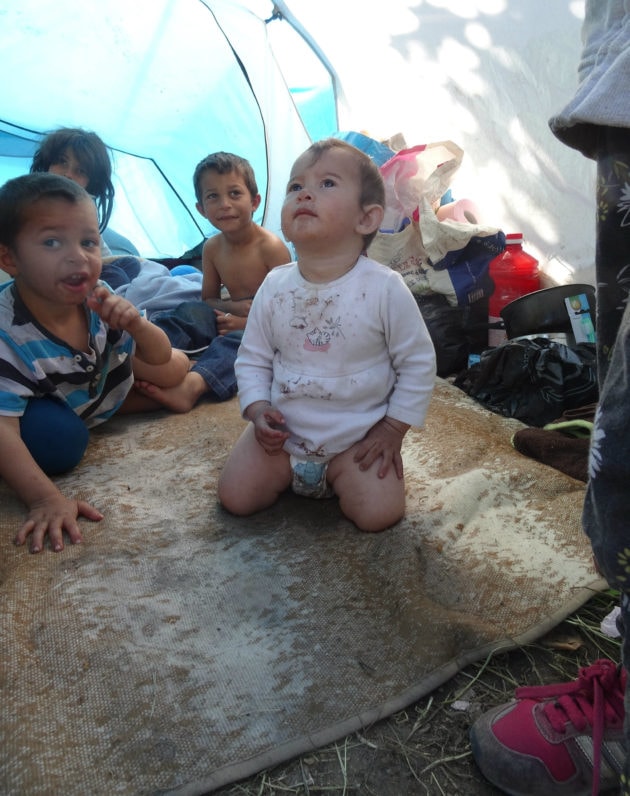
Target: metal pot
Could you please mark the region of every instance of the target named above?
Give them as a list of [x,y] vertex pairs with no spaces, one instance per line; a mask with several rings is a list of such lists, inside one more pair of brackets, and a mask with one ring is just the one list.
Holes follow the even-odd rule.
[[571,322],[564,299],[586,293],[592,322],[595,326],[595,288],[589,284],[577,283],[546,288],[523,296],[507,304],[500,312],[508,339],[527,336],[565,334],[569,343],[574,342]]

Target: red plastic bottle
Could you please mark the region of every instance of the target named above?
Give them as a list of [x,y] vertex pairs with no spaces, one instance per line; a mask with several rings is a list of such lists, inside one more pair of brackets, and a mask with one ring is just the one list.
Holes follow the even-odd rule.
[[[500,312],[508,303],[522,296],[541,289],[539,265],[536,259],[523,250],[522,245],[523,237],[521,233],[506,234],[506,248],[503,253],[494,258],[489,265],[489,274],[495,285],[494,293],[489,297],[489,323],[501,322]],[[488,340],[489,346],[497,346],[504,342],[507,337],[504,329],[489,329]]]

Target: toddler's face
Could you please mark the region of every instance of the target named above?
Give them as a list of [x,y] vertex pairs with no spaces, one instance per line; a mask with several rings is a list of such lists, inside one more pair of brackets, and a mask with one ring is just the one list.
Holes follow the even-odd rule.
[[86,190],[90,180],[88,174],[81,165],[79,161],[76,157],[72,149],[68,148],[60,155],[56,163],[51,164],[48,170],[50,172],[67,178],[78,184]]
[[8,270],[5,262],[4,268],[14,276],[22,297],[30,307],[36,301],[47,306],[74,305],[81,304],[91,292],[100,276],[101,268],[100,239],[97,215],[93,201],[88,198],[74,203],[60,197],[48,197],[36,201],[27,212],[27,218],[17,237],[12,251],[4,253],[3,262],[9,257]]
[[326,151],[314,162],[309,154],[302,155],[294,164],[282,210],[282,231],[287,239],[296,244],[304,243],[313,240],[338,242],[347,238],[355,238],[357,227],[363,214],[359,202],[360,191],[358,166],[351,153],[333,148]]
[[260,204],[261,199],[260,195],[252,196],[241,175],[234,171],[224,174],[220,174],[208,168],[201,176],[201,202],[197,204],[197,209],[216,228],[222,232],[234,233],[247,226],[251,223],[253,214]]

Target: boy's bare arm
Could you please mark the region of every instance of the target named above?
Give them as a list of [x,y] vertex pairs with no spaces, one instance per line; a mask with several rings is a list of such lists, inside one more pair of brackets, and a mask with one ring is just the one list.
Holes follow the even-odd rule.
[[169,339],[165,332],[142,316],[138,321],[133,323],[133,328],[126,328],[136,342],[135,357],[150,365],[163,365],[169,362],[173,350]]
[[215,263],[216,253],[218,249],[217,244],[218,242],[216,238],[210,238],[204,245],[202,253],[202,271],[203,275],[202,284],[202,300],[210,302],[213,300],[220,300],[222,280]]
[[78,543],[83,540],[77,519],[80,515],[96,522],[104,517],[100,511],[86,502],[68,499],[57,488],[35,462],[20,436],[19,418],[0,416],[0,475],[27,506],[28,516],[15,537],[15,544],[22,545],[30,535],[30,552],[40,552],[43,548],[45,537],[49,536],[51,548],[55,551],[63,550],[63,532],[67,533],[72,543]]

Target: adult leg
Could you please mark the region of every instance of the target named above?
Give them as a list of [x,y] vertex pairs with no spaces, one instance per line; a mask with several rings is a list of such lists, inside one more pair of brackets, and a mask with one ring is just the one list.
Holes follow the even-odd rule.
[[[609,362],[607,376],[602,386],[592,439],[589,460],[589,480],[584,504],[582,525],[590,540],[597,563],[606,580],[621,592],[621,606],[620,629],[622,636],[622,663],[627,673],[630,662],[630,568],[630,527],[628,521],[630,509],[630,495],[628,491],[630,474],[630,303],[626,306]],[[630,754],[627,746],[621,780],[623,793],[630,793]],[[625,728],[626,744],[630,739],[630,713],[625,712]],[[626,710],[630,698],[626,687]]]
[[622,640],[622,661],[626,674],[625,699],[625,710],[624,731],[626,752],[620,779],[620,796],[630,796],[630,752],[630,722],[628,718],[630,714],[630,637],[628,631],[630,627],[630,595],[627,591],[621,594],[619,623]]
[[259,511],[272,505],[291,483],[291,469],[288,454],[283,451],[279,454],[272,456],[266,453],[256,440],[253,424],[249,423],[232,450],[220,476],[218,486],[218,496],[222,505],[233,514],[245,516]]
[[23,415],[20,419],[20,433],[22,439],[38,466],[48,475],[56,475],[72,469],[81,461],[88,445],[89,432],[84,422],[68,405],[51,397],[31,398]]
[[355,445],[331,460],[328,469],[328,480],[339,498],[340,507],[345,516],[357,525],[360,530],[368,532],[379,532],[396,523],[404,516],[405,506],[404,480],[397,477],[395,470],[391,467],[385,478],[378,478],[378,461],[367,470],[361,470],[354,460]]
[[[590,540],[598,566],[608,582],[622,593],[621,605],[622,659],[625,672],[613,661],[598,661],[581,670],[575,683],[517,689],[515,702],[489,710],[476,721],[471,730],[473,755],[484,776],[508,793],[516,780],[521,794],[600,792],[597,783],[603,791],[619,784],[623,795],[630,795],[630,758],[627,745],[630,740],[630,723],[627,719],[630,702],[627,681],[627,668],[630,662],[630,645],[626,630],[629,626],[630,563],[629,512],[630,444],[628,433],[630,414],[630,304],[626,306],[611,357],[604,365],[607,375],[601,389],[589,459],[589,479],[581,523]],[[602,733],[595,730],[601,721]]]
[[600,130],[597,159],[596,273],[597,291],[596,324],[599,383],[603,384],[608,368],[613,347],[630,290],[630,198],[627,193],[630,182],[630,129],[605,127]]
[[[600,422],[604,427],[604,438],[597,441],[597,450],[600,461],[598,471],[606,462],[608,452],[617,450],[621,455],[611,465],[618,475],[617,489],[613,488],[601,506],[603,515],[607,514],[609,501],[612,497],[613,508],[620,507],[621,528],[627,527],[627,510],[624,506],[627,484],[618,463],[627,461],[627,447],[625,440],[628,430],[624,410],[630,397],[627,382],[621,371],[628,372],[627,357],[614,364],[609,386],[604,385],[630,291],[630,198],[627,193],[630,182],[630,128],[603,128],[600,133],[597,160],[597,190],[596,268],[597,282],[597,346],[599,381],[604,393],[603,398],[610,406],[603,406]],[[624,732],[626,751],[620,778],[620,793],[626,796],[630,793],[630,640],[630,597],[627,583],[621,593],[620,629],[622,633],[622,664],[626,672]],[[589,491],[585,505],[585,522],[594,512],[594,496],[600,488],[600,482],[607,483],[598,474],[594,481],[589,484]],[[601,549],[596,550],[600,556],[616,552],[612,540],[603,533],[597,540]],[[618,428],[606,428],[618,413],[621,418]],[[607,395],[614,385],[617,393],[613,401],[608,401]],[[627,548],[628,544],[621,540],[617,545],[617,553]],[[591,520],[592,530],[597,530],[596,520],[601,520],[601,516]],[[621,357],[621,348],[617,348],[617,356]],[[623,339],[620,334],[618,345],[622,345]]]

